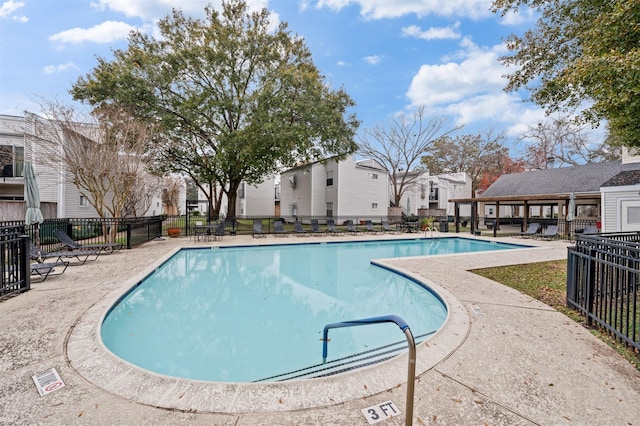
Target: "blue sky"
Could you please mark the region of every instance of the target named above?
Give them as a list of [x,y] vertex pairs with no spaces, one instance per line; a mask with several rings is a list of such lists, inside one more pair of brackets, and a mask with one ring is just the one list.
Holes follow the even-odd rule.
[[[451,125],[464,124],[463,133],[477,133],[492,129],[504,131],[513,141],[529,127],[544,119],[544,113],[534,104],[523,102],[527,93],[504,93],[504,75],[507,70],[498,62],[497,57],[505,54],[504,39],[511,33],[521,33],[534,24],[534,18],[527,10],[502,18],[488,11],[492,0],[247,0],[251,7],[269,9],[274,19],[288,23],[291,32],[304,38],[320,71],[334,88],[344,87],[357,104],[355,111],[362,122],[361,130],[386,122],[392,115],[402,111],[410,113],[417,105],[426,105],[429,115],[449,118]],[[200,18],[208,1],[182,0],[0,0],[0,114],[22,115],[24,111],[38,112],[41,98],[71,101],[68,91],[78,77],[85,75],[96,65],[96,56],[110,58],[112,49],[126,49],[128,31],[138,29],[153,34],[157,19],[164,16],[174,7],[182,9],[185,14]],[[219,8],[220,0],[212,0],[211,4]]]

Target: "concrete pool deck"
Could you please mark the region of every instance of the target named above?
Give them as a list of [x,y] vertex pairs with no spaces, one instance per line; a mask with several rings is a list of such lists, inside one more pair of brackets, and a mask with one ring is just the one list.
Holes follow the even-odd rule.
[[[403,414],[377,424],[404,425],[406,386],[406,356],[350,376],[341,387],[287,385],[245,394],[234,387],[209,392],[196,382],[191,389],[180,389],[158,379],[130,385],[136,369],[106,362],[99,346],[88,337],[97,330],[97,322],[111,300],[145,275],[150,268],[181,246],[230,245],[330,241],[329,237],[252,238],[248,236],[226,237],[222,243],[192,243],[186,238],[156,240],[136,249],[99,257],[97,261],[67,269],[64,275],[33,284],[32,290],[0,303],[0,396],[0,424],[17,425],[52,424],[138,425],[145,424],[274,425],[368,425],[362,409],[391,400]],[[415,384],[414,424],[543,424],[594,424],[631,425],[640,423],[640,373],[621,357],[579,325],[548,306],[490,280],[468,273],[468,269],[566,258],[567,241],[535,241],[504,237],[497,241],[536,245],[534,249],[389,260],[384,264],[416,276],[452,297],[457,322],[419,350],[418,359],[420,374]],[[30,376],[55,366],[66,386],[41,398]],[[203,408],[231,400],[230,412],[200,412]],[[397,236],[357,236],[352,239],[415,238],[415,233]],[[347,236],[334,238],[340,241],[351,239]]]

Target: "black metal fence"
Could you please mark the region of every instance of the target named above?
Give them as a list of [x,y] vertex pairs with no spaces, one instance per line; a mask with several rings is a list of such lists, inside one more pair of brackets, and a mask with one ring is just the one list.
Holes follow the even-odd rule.
[[[328,218],[324,216],[281,216],[277,217],[269,216],[249,216],[235,219],[223,218],[211,219],[208,223],[208,218],[205,216],[189,214],[191,215],[173,216],[166,217],[163,223],[163,235],[168,235],[168,228],[178,229],[181,236],[188,236],[193,234],[195,225],[204,225],[215,223],[224,222],[225,226],[225,235],[251,235],[253,230],[253,224],[254,220],[261,220],[264,233],[273,233],[273,224],[276,220],[284,222],[285,229],[293,229],[294,222],[299,221],[304,225],[308,227],[311,223],[311,219],[317,219],[320,226],[324,229]],[[382,221],[387,221],[391,226],[400,228],[400,224],[408,218],[398,217],[391,217],[386,216],[354,216],[332,217],[337,228],[344,228],[345,221],[352,220],[355,225],[364,229],[364,222],[370,219],[376,228],[380,228]],[[452,218],[435,218],[436,220],[443,221],[452,220]],[[418,218],[416,215],[415,219],[417,222]]]
[[615,233],[613,234],[587,235],[578,235],[575,247],[570,247],[568,252],[567,273],[567,305],[585,315],[588,324],[598,326],[607,330],[617,338],[639,351],[640,350],[640,233]]
[[164,216],[156,216],[152,217],[115,219],[111,218],[104,219],[95,218],[46,219],[43,223],[35,225],[25,225],[23,221],[0,222],[0,226],[10,226],[20,228],[22,233],[28,235],[32,241],[37,242],[47,251],[53,251],[60,248],[61,244],[54,234],[55,230],[62,230],[74,240],[84,244],[119,243],[130,249],[143,243],[162,236]]
[[0,300],[5,298],[30,289],[29,245],[29,241],[28,237],[24,235],[22,227],[18,226],[0,226]]

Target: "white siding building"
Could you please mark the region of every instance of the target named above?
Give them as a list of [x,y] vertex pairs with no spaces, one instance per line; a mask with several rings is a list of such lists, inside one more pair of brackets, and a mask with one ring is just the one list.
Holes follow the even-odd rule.
[[[470,176],[466,173],[454,173],[438,175],[430,175],[427,170],[411,171],[408,176],[415,181],[405,190],[400,203],[403,213],[410,215],[419,215],[419,210],[428,209],[436,209],[450,216],[454,215],[454,203],[449,201],[450,199],[471,197],[472,191],[472,182]],[[460,214],[463,216],[470,216],[471,212],[470,206],[461,206]]]
[[[24,179],[22,175],[22,169],[25,161],[31,162],[34,167],[42,205],[43,216],[47,219],[56,218],[95,218],[100,216],[96,211],[73,183],[70,175],[65,172],[62,165],[54,165],[45,160],[46,153],[39,144],[24,134],[34,133],[31,127],[35,125],[32,120],[24,117],[0,115],[0,171],[2,175],[0,179],[0,220],[24,220]],[[144,215],[153,215],[163,213],[161,193],[152,194],[149,203],[149,208]]]
[[387,172],[383,167],[373,160],[364,160],[356,162],[353,157],[349,158],[340,162],[330,159],[323,162],[316,162],[295,167],[282,173],[280,193],[281,216],[290,218],[297,217],[335,217],[340,219],[373,218],[386,217],[389,203],[389,181]]
[[[242,182],[239,187],[236,199],[236,217],[273,217],[275,213],[276,187],[276,176],[269,176],[261,183],[253,185]],[[205,216],[207,215],[208,204],[206,194],[200,189],[198,189],[198,205],[197,209]],[[226,217],[228,214],[228,198],[223,194],[220,209],[220,217]]]
[[[600,189],[601,194],[602,216],[602,232],[632,232],[640,231],[640,169],[622,171],[603,184]],[[640,157],[634,149],[631,153],[626,149],[623,150],[622,164],[636,164],[640,166]]]

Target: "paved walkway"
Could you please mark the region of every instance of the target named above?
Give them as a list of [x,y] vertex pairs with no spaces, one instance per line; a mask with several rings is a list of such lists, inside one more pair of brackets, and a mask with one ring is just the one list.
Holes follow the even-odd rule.
[[[540,242],[537,248],[513,251],[388,260],[383,263],[434,285],[452,303],[454,324],[424,345],[418,355],[420,376],[417,380],[413,424],[544,425],[640,425],[640,373],[582,327],[546,305],[492,281],[467,272],[474,268],[566,258],[566,241]],[[179,407],[182,400],[205,405],[230,396],[213,392],[164,390],[156,401],[158,382],[150,381],[135,388],[125,389],[129,371],[110,371],[118,380],[101,384],[92,373],[111,369],[103,362],[98,348],[83,337],[97,331],[97,323],[90,321],[93,312],[142,277],[155,264],[181,245],[191,245],[186,237],[152,242],[139,248],[102,257],[90,264],[68,268],[64,275],[33,284],[33,290],[0,303],[0,425],[72,424],[119,425],[197,424],[216,425],[368,425],[361,409],[391,400],[404,413],[379,425],[404,425],[406,379],[371,394],[364,384],[358,392],[349,391],[334,403],[330,392],[320,396],[303,387],[289,398],[304,400],[307,408],[289,409],[287,399],[278,395],[282,388],[257,388],[256,401],[277,396],[268,410],[260,408],[234,412],[191,412],[189,408],[175,409],[160,408],[156,405]],[[67,386],[41,398],[30,376],[53,366],[57,369]],[[400,357],[398,362],[349,377],[349,387],[368,374],[366,383],[374,383],[381,368],[392,371],[391,377],[406,377],[406,358]],[[280,243],[284,240],[271,237],[258,240],[242,236],[225,238],[223,244]],[[314,398],[325,398],[326,405],[310,407]],[[306,242],[313,239],[291,237],[283,242]],[[502,238],[498,240],[522,243],[530,240]],[[427,367],[421,355],[431,363]]]

